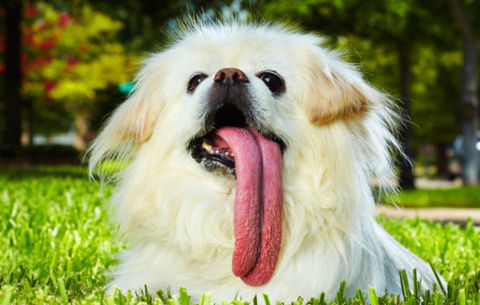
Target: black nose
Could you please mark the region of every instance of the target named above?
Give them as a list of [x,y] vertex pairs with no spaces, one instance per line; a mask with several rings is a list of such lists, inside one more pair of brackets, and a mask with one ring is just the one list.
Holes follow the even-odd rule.
[[244,73],[240,70],[235,68],[226,68],[219,70],[216,74],[214,78],[215,83],[230,85],[243,83],[247,83],[248,79]]

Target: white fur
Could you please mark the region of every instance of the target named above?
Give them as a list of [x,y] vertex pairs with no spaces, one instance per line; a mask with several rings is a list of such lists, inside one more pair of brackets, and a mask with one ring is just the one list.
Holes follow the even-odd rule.
[[[390,148],[399,146],[389,130],[393,127],[395,118],[387,97],[366,83],[354,67],[341,61],[336,53],[320,47],[321,39],[313,35],[300,33],[276,26],[235,24],[199,24],[179,34],[179,38],[171,47],[147,60],[137,79],[136,91],[113,115],[90,149],[92,171],[102,160],[115,157],[129,163],[121,173],[111,203],[119,234],[129,242],[129,249],[121,254],[121,263],[114,272],[112,284],[124,290],[140,290],[147,284],[150,291],[171,288],[174,292],[182,285],[197,299],[204,292],[211,292],[215,300],[232,299],[237,293],[246,300],[256,294],[267,293],[271,300],[291,301],[300,296],[307,298],[319,296],[322,291],[332,299],[341,281],[347,281],[347,294],[352,295],[357,288],[366,289],[370,284],[380,293],[386,290],[393,293],[401,293],[397,270],[417,268],[424,288],[430,287],[435,280],[429,266],[390,237],[376,222],[374,216],[374,202],[369,182],[374,175],[380,183],[391,180],[393,174]],[[250,80],[248,89],[256,103],[256,112],[287,145],[283,158],[283,175],[284,197],[282,246],[273,278],[263,287],[249,287],[232,274],[233,230],[233,207],[236,185],[233,178],[210,173],[193,160],[186,148],[189,140],[202,128],[207,94],[216,72],[225,67],[234,67],[242,70]],[[338,89],[342,98],[331,103],[347,103],[359,93],[370,103],[368,109],[361,114],[337,118],[324,124],[311,124],[304,103],[327,103],[323,100],[310,100],[312,88],[329,97]],[[275,70],[286,80],[286,93],[275,99],[255,74],[266,69]],[[186,90],[189,79],[197,71],[210,76],[201,83],[192,96]],[[317,82],[316,73],[329,84]]]

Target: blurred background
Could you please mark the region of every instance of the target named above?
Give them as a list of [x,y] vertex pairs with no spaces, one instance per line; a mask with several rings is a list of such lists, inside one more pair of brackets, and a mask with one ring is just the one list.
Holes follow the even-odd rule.
[[39,1],[3,0],[0,10],[0,166],[26,166],[40,164],[79,164],[81,153],[95,136],[105,118],[126,96],[133,85],[132,80],[141,62],[149,53],[161,50],[168,42],[168,33],[179,27],[178,21],[189,16],[204,16],[287,23],[302,29],[316,32],[326,37],[325,46],[342,50],[345,60],[357,64],[371,83],[394,96],[398,107],[411,118],[398,135],[413,164],[398,159],[398,184],[403,188],[471,185],[479,184],[480,162],[480,146],[478,94],[478,38],[480,34],[480,0],[280,0],[276,1],[254,0],[221,0],[201,1],[168,0],[156,1],[129,0],[107,1],[59,0]]

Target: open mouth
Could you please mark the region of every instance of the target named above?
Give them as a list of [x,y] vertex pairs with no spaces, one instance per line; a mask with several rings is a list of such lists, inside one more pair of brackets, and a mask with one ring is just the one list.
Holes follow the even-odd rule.
[[234,226],[235,244],[232,256],[232,272],[246,284],[252,286],[263,286],[272,278],[276,266],[281,243],[282,227],[283,186],[282,181],[282,150],[285,146],[277,137],[261,134],[252,124],[248,124],[244,114],[234,105],[225,103],[207,119],[207,133],[192,140],[189,145],[192,157],[209,170],[219,170],[223,172],[232,174],[236,179],[236,187],[233,224]]
[[[220,108],[207,118],[206,123],[206,133],[198,136],[191,140],[188,146],[190,152],[193,159],[204,166],[208,171],[226,174],[236,175],[235,166],[235,156],[229,144],[222,138],[216,132],[224,127],[236,127],[245,129],[250,127],[256,129],[258,129],[248,124],[245,115],[235,105],[227,103]],[[272,133],[268,133],[263,136],[276,142],[280,146],[282,153],[287,145],[277,136]]]

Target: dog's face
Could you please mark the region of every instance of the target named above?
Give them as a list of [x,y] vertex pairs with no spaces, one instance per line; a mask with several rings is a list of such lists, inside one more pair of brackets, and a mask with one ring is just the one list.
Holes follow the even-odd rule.
[[[319,47],[320,40],[315,36],[301,34],[275,27],[230,25],[206,27],[189,32],[173,46],[147,60],[137,79],[136,91],[113,115],[92,148],[92,165],[106,156],[124,153],[127,146],[135,153],[131,164],[124,175],[119,216],[121,222],[140,227],[150,222],[159,232],[145,234],[158,239],[179,238],[180,242],[175,246],[188,248],[188,244],[209,248],[203,254],[232,256],[233,273],[250,286],[265,285],[273,276],[279,255],[295,255],[284,243],[294,235],[305,238],[336,217],[335,228],[329,227],[323,232],[331,237],[348,225],[350,213],[340,213],[346,209],[352,209],[351,214],[362,208],[342,205],[343,199],[336,195],[340,179],[355,192],[363,192],[367,171],[379,172],[390,167],[385,143],[390,136],[381,118],[383,96],[367,84],[352,67],[338,60],[335,54]],[[202,219],[200,223],[190,221],[187,216]]]

